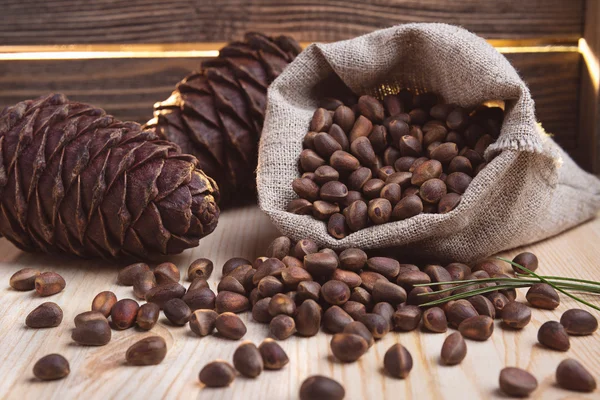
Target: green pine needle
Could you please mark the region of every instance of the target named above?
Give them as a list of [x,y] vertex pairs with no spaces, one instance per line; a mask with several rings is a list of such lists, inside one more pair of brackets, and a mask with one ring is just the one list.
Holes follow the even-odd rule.
[[451,287],[427,293],[419,293],[417,297],[433,296],[449,292],[468,287],[476,283],[493,282],[499,284],[491,287],[478,288],[421,304],[420,306],[424,307],[442,304],[452,300],[463,299],[478,295],[505,289],[511,289],[529,287],[537,283],[545,283],[574,300],[594,309],[600,311],[600,307],[592,304],[568,292],[567,290],[573,290],[588,293],[600,294],[600,282],[580,279],[555,276],[540,276],[525,267],[505,258],[497,257],[495,258],[506,262],[526,272],[527,273],[515,273],[516,278],[505,277],[478,279],[471,279],[456,281],[415,284],[414,287],[424,287],[444,285],[452,285]]
[[510,260],[499,257],[495,257],[498,259],[507,262],[516,267],[541,280],[541,282],[546,283],[553,287],[555,290],[559,291],[564,294],[578,302],[579,302],[600,312],[600,307],[594,305],[576,296],[571,294],[564,290],[542,277],[536,274],[532,271]]

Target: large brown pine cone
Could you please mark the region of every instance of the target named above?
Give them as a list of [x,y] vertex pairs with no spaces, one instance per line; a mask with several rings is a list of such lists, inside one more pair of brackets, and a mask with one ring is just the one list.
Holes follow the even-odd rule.
[[180,146],[183,152],[191,154],[198,158],[201,169],[216,180],[220,188],[223,200],[227,202],[235,201],[232,197],[255,190],[255,171],[257,163],[257,149],[264,118],[267,87],[302,50],[295,40],[286,36],[272,38],[256,33],[247,33],[244,42],[234,42],[221,49],[219,57],[203,62],[201,71],[190,75],[180,82],[169,99],[155,104],[155,118],[148,122],[147,126],[156,128],[157,132]]
[[60,94],[34,100],[24,101],[0,113],[0,233],[20,248],[27,251],[72,253],[84,257],[109,257],[129,256],[146,259],[158,255],[178,253],[198,244],[199,239],[213,231],[219,217],[218,189],[213,180],[197,168],[197,161],[194,157],[180,153],[178,147],[161,139],[153,130],[142,130],[138,123],[117,121],[102,110],[88,105],[69,101]]

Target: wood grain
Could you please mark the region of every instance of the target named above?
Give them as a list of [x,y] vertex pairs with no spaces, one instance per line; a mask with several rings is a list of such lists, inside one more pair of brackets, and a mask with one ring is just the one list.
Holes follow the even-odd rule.
[[552,134],[558,143],[573,154],[577,154],[574,150],[579,147],[580,137],[578,126],[579,120],[579,106],[578,102],[581,58],[580,53],[570,52],[552,52],[550,53],[520,53],[506,54],[507,58],[517,70],[530,89],[536,108],[536,116],[547,132]]
[[[0,242],[0,337],[3,351],[0,355],[0,398],[14,399],[29,398],[61,399],[66,398],[107,399],[143,398],[149,400],[162,398],[245,399],[296,399],[300,383],[309,375],[322,373],[344,383],[348,399],[456,399],[505,398],[497,389],[499,371],[507,365],[528,369],[538,378],[539,386],[531,399],[598,398],[598,390],[591,394],[577,394],[559,389],[554,382],[554,372],[559,362],[568,357],[577,359],[589,369],[598,380],[600,376],[600,333],[585,337],[571,337],[571,350],[565,353],[548,350],[537,344],[536,336],[538,327],[548,319],[558,320],[564,311],[579,306],[566,297],[561,297],[562,303],[556,311],[533,310],[533,321],[522,331],[504,330],[497,321],[494,335],[486,342],[468,341],[468,356],[459,367],[439,366],[439,351],[446,335],[417,332],[389,334],[355,364],[341,364],[333,360],[329,348],[330,335],[322,333],[312,338],[291,338],[281,342],[291,361],[282,371],[266,371],[256,380],[239,377],[227,389],[208,389],[201,386],[197,377],[202,366],[218,357],[229,361],[239,341],[229,341],[212,336],[201,339],[191,334],[187,327],[172,327],[163,318],[149,334],[134,330],[113,331],[113,340],[106,346],[98,348],[76,346],[70,339],[73,316],[88,309],[95,294],[103,290],[113,290],[121,298],[133,296],[131,288],[116,286],[117,263],[79,260],[22,253],[2,238]],[[261,254],[277,232],[256,206],[224,212],[217,231],[201,241],[200,246],[172,259],[184,273],[191,260],[206,256],[214,261],[216,270],[210,283],[214,290],[223,263],[230,257],[241,256],[252,259]],[[538,255],[541,263],[539,271],[549,275],[560,275],[600,280],[600,270],[597,265],[600,255],[600,220],[595,220],[551,239],[526,247]],[[59,272],[67,281],[67,288],[58,295],[42,299],[29,292],[17,292],[8,288],[9,276],[24,266]],[[130,344],[149,335],[160,335],[167,340],[169,351],[161,365],[150,367],[131,367],[124,364],[124,353]],[[42,383],[34,379],[30,370],[37,359],[52,352],[59,352],[67,357],[71,365],[71,374],[64,380]],[[381,370],[384,352],[395,342],[401,342],[412,354],[415,366],[407,380],[397,380],[384,375]],[[27,329],[24,324],[26,314],[43,301],[55,301],[64,309],[65,319],[59,327],[46,330]],[[254,323],[247,313],[241,316],[248,325],[248,333],[243,339],[258,343],[268,335],[266,326]],[[510,257],[525,249],[517,249],[503,254]],[[518,296],[524,302],[524,291]]]
[[0,62],[0,108],[30,98],[35,98],[48,93],[58,92],[67,94],[70,99],[89,103],[105,109],[119,119],[145,122],[152,117],[152,107],[155,102],[165,100],[175,88],[176,83],[192,71],[198,69],[201,60],[193,58],[177,58],[173,59],[108,59],[41,61],[10,61]]
[[580,105],[580,124],[581,140],[576,157],[584,168],[596,173],[600,173],[600,66],[600,4],[596,1],[588,0],[586,11],[586,22],[584,34],[586,53],[583,58],[587,62],[582,62],[581,69]]
[[463,0],[407,0],[387,1],[339,0],[292,0],[283,2],[275,0],[224,0],[216,1],[194,0],[135,0],[124,2],[109,0],[52,0],[41,2],[34,0],[4,0],[2,4],[3,22],[0,26],[0,41],[4,44],[132,43],[207,41],[228,41],[239,38],[247,31],[259,31],[271,34],[290,34],[300,41],[331,41],[345,39],[399,23],[420,22],[442,22],[461,25],[488,38],[568,38],[575,40],[580,37],[583,30],[583,0],[499,0],[495,1]]
[[[201,59],[191,58],[175,58],[171,59],[104,59],[37,61],[0,61],[0,109],[26,99],[33,98],[52,92],[62,92],[74,100],[90,103],[103,108],[118,118],[144,123],[151,118],[153,104],[168,97],[179,80],[200,65]],[[580,54],[575,52],[511,53],[505,54],[529,86],[536,104],[537,116],[547,131],[555,135],[556,140],[567,150],[572,151],[578,146],[578,94],[580,70]]]

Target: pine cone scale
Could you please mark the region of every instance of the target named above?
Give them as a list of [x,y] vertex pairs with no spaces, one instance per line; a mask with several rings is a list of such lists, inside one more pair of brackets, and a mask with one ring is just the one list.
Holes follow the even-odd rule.
[[246,40],[249,42],[250,46],[255,47],[263,51],[274,54],[281,58],[291,61],[287,59],[288,55],[286,52],[282,51],[280,47],[271,39],[269,39],[263,35],[255,32],[250,32],[245,35]]
[[[120,177],[124,175],[127,170],[135,163],[136,154],[135,153],[138,148],[144,146],[143,142],[134,146],[120,147],[111,149],[111,162],[108,163],[105,173],[107,177],[108,184],[107,188],[110,189]],[[119,161],[118,163],[114,161],[113,160]]]
[[190,182],[191,178],[191,174],[195,168],[188,162],[174,159],[169,163],[164,165],[158,178],[157,177],[156,185],[158,189],[158,193],[155,198],[154,202],[159,202],[170,195],[174,191]]
[[137,146],[132,150],[132,154],[134,158],[132,164],[128,166],[128,170],[131,172],[136,170],[140,168],[144,168],[147,163],[150,163],[155,160],[164,160],[168,155],[169,150],[172,149],[172,145],[163,145],[154,141],[154,145],[149,145],[148,142],[143,142],[142,146]]
[[33,140],[33,134],[35,118],[39,115],[39,110],[34,110],[36,111],[28,116],[20,130],[18,137],[18,141],[16,145],[13,158],[9,166],[9,173],[14,167],[16,163],[17,158],[22,156],[26,151],[29,146]]
[[[191,140],[203,148],[211,154],[215,161],[221,165],[225,165],[224,159],[226,158],[226,140],[220,131],[218,126],[207,123],[203,118],[195,118],[195,116],[183,114],[181,116],[187,130],[189,129],[193,134],[187,137]],[[193,104],[189,102],[185,104]]]
[[179,193],[174,192],[156,204],[159,209],[161,215],[165,215],[164,222],[165,228],[172,234],[176,236],[183,236],[190,229],[192,213],[191,211],[192,201],[192,196],[188,188],[179,188],[175,191]]
[[281,74],[288,63],[284,60],[272,54],[259,51],[259,57],[265,68],[269,77],[271,82],[278,76]]
[[[167,248],[167,244],[170,238],[170,233],[165,228],[162,223],[162,218],[154,203],[149,203],[149,205],[143,209],[142,217],[137,220],[133,223],[133,229],[137,234],[143,248],[154,248],[159,249],[159,253],[166,254]],[[155,234],[151,236],[142,234],[147,231],[149,230],[154,230]]]
[[128,180],[128,184],[126,189],[127,193],[127,200],[126,205],[128,210],[136,210],[131,212],[132,220],[132,225],[135,225],[137,221],[148,206],[153,198],[157,195],[159,191],[156,184],[156,181],[164,164],[162,161],[154,160],[145,165],[148,168],[140,168],[127,172]]
[[74,154],[71,154],[75,152],[65,152],[63,155],[64,162],[63,163],[63,170],[66,190],[68,194],[71,187],[82,173],[83,173],[90,161],[90,154],[89,150],[91,139],[92,138],[88,137],[81,140],[84,143],[79,143],[76,145],[82,149]]
[[225,112],[219,115],[229,142],[232,148],[232,153],[237,154],[237,157],[230,157],[236,160],[243,160],[240,167],[244,168],[244,165],[252,164],[253,151],[255,147],[256,142],[251,132],[239,124],[237,119],[232,117],[231,114]]
[[302,49],[298,42],[291,38],[287,36],[282,35],[275,38],[276,43],[284,50],[288,53],[291,62],[302,50]]
[[247,97],[249,104],[250,113],[252,114],[255,121],[255,126],[257,126],[259,131],[262,130],[262,124],[263,124],[266,105],[266,97],[262,88],[259,89],[253,84],[244,80],[240,80],[240,85]]
[[[68,104],[66,104],[56,108],[53,112],[44,112],[42,108],[38,108],[34,111],[43,114],[38,119],[36,116],[36,120],[38,120],[38,126],[36,130],[36,133],[44,129],[53,123],[58,122],[65,119],[71,110]],[[36,107],[43,107],[44,102],[40,102]]]
[[42,136],[41,142],[37,148],[36,154],[34,160],[32,164],[32,168],[31,178],[29,184],[29,190],[27,196],[28,203],[32,197],[36,192],[35,190],[39,184],[39,180],[43,170],[46,168],[46,159],[44,150],[47,138],[47,133],[46,130]]
[[76,198],[76,217],[77,225],[76,223],[77,231],[77,235],[76,237],[79,243],[83,244],[88,224],[87,215],[84,205],[82,202],[82,196],[83,188],[81,182],[81,178],[79,175],[77,178],[77,183],[75,186],[74,195]]
[[91,221],[89,225],[88,234],[86,237],[86,247],[89,249],[93,249],[94,253],[104,258],[113,257],[117,257],[119,254],[119,246],[114,243],[107,231],[102,213],[98,213],[96,218]]
[[[97,214],[103,228],[101,232],[108,232],[103,237],[107,240],[111,238],[116,242],[116,246],[124,246],[125,242],[125,237],[127,230],[131,223],[132,217],[126,205],[127,197],[127,193],[125,189],[127,184],[127,176],[125,175],[122,179],[118,181],[108,189],[104,200],[101,205]],[[93,232],[99,232],[97,229]]]
[[20,103],[12,107],[8,106],[0,114],[0,131],[5,132],[11,130],[16,124],[23,116],[27,109],[27,105]]
[[[198,157],[198,168],[204,171],[207,175],[220,180],[220,176],[224,173],[224,169],[219,167],[219,163],[212,153],[207,148],[195,147],[196,142],[192,142],[192,138],[187,136],[182,130],[177,127],[179,125],[184,126],[179,110],[175,112],[171,112],[165,117],[160,113],[156,119],[157,121],[163,118],[167,118],[171,121],[177,119],[181,121],[176,124],[171,124],[159,123],[155,124],[157,130],[162,137],[170,137],[172,142],[179,146],[182,152],[190,154],[195,152]],[[168,133],[160,131],[162,130],[168,130]],[[210,149],[214,151],[216,146],[214,146]],[[197,119],[191,122],[196,123]]]
[[[32,218],[30,218],[29,223],[33,225],[33,229],[30,229],[30,232],[35,232],[37,233],[36,237],[36,241],[39,246],[47,250],[47,245],[45,244],[50,242],[53,236],[53,232],[52,225],[48,221],[47,215],[43,212],[42,203],[39,192],[35,192],[35,201],[33,204],[33,208],[31,212]],[[40,239],[37,239],[38,235]]]
[[47,148],[50,149],[50,154],[47,158],[49,164],[55,157],[63,157],[63,151],[66,144],[72,141],[76,137],[78,130],[78,119],[84,118],[83,116],[77,117],[79,118],[69,120],[62,129],[61,135],[57,139],[57,143],[47,143]]
[[[187,93],[181,93],[180,102],[184,115],[194,115],[206,123],[216,128],[220,127],[217,109],[214,106],[214,100],[212,96],[207,94]],[[207,90],[211,90],[207,83],[206,85]],[[211,111],[206,112],[207,108]]]
[[15,195],[14,201],[15,199],[14,208],[15,206],[17,220],[19,224],[19,228],[26,231],[27,217],[27,201],[23,195],[21,183],[21,174],[15,169],[15,187],[14,191]]
[[196,246],[196,243],[190,241],[184,237],[180,237],[173,235],[170,240],[168,246],[167,251],[171,254],[181,253],[185,249]]
[[[65,225],[65,235],[68,235],[70,239],[77,243],[79,248],[81,246],[83,233],[81,232],[80,221],[82,217],[82,213],[80,209],[79,198],[77,191],[79,185],[74,185],[68,190],[67,190],[58,207],[59,211],[59,217]],[[26,232],[31,235],[30,231]],[[68,210],[68,213],[63,211]]]
[[190,231],[203,236],[213,231],[217,224],[217,220],[215,217],[216,205],[203,199],[201,200],[192,202],[192,210],[195,214],[191,220]]
[[[40,184],[41,187],[51,187],[52,198],[52,202],[48,204],[42,201],[44,208],[52,217],[52,225],[55,226],[58,221],[59,213],[59,208],[65,195],[65,191],[62,178],[62,161],[58,163],[50,163],[47,170],[50,174],[45,174],[45,175],[40,178],[40,182],[43,182],[45,177],[48,181],[47,185]],[[62,154],[64,152],[64,148],[60,159],[61,160],[63,159]]]
[[267,90],[269,81],[262,64],[258,57],[254,56],[253,58],[232,58],[227,60],[227,66],[231,69],[233,74],[239,79],[246,79],[262,89]]
[[126,233],[125,239],[123,247],[128,249],[127,254],[131,256],[141,258],[143,259],[148,258],[148,254],[141,240],[138,235],[138,232],[134,229],[128,229]]
[[4,136],[0,137],[0,197],[2,196],[3,190],[6,185],[8,181],[8,176],[6,168],[4,166],[4,158],[3,154],[4,142]]
[[246,129],[251,129],[255,127],[249,116],[246,105],[246,100],[242,94],[236,91],[236,87],[230,84],[225,80],[217,79],[209,81],[209,85],[213,93],[215,106],[218,115],[222,121],[222,113],[225,112],[238,119],[240,123],[245,125]]
[[221,133],[218,128],[205,123],[205,121],[200,118],[196,119],[182,114],[182,118],[187,128],[191,128],[193,135],[189,136],[190,139],[209,153],[210,153],[215,162],[220,165],[224,165],[225,151],[225,138],[223,138]]

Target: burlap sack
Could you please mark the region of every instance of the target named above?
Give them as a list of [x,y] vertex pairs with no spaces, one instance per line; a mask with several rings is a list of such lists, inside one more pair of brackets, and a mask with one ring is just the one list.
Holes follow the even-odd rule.
[[[444,24],[408,24],[394,27],[342,42],[310,45],[269,88],[266,118],[260,144],[257,182],[260,206],[284,234],[296,239],[310,237],[320,245],[336,249],[359,247],[363,249],[390,248],[413,253],[421,257],[467,262],[552,236],[595,216],[600,207],[600,181],[579,168],[567,154],[539,128],[536,122],[534,105],[527,87],[507,60],[483,39],[461,28]],[[494,98],[506,101],[506,115],[499,139],[486,151],[486,159],[494,159],[474,179],[456,209],[447,214],[422,214],[405,220],[372,227],[353,233],[341,240],[334,239],[327,232],[325,223],[308,216],[295,215],[285,211],[288,202],[297,197],[291,186],[292,180],[299,176],[298,159],[312,115],[317,106],[318,93],[334,73],[357,94],[372,94],[383,85],[432,91],[442,96],[448,102],[470,107]]]

